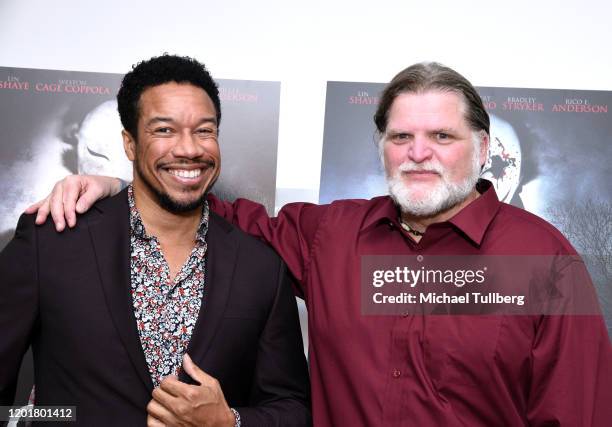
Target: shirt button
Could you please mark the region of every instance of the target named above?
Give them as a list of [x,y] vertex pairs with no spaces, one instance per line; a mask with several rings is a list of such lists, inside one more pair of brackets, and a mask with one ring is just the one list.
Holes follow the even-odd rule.
[[393,372],[392,376],[397,379],[398,378],[401,376],[401,371],[396,369]]

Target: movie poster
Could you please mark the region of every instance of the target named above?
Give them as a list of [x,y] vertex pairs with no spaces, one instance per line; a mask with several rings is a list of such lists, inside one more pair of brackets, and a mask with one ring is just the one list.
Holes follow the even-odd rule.
[[[117,74],[0,67],[0,93],[2,141],[0,145],[0,192],[4,201],[0,204],[0,250],[12,238],[18,219],[25,207],[47,195],[55,182],[67,175],[75,173],[102,174],[131,180],[132,170],[123,150],[120,122],[115,97],[123,75]],[[218,80],[222,109],[219,141],[222,160],[222,172],[213,191],[221,198],[232,200],[238,197],[247,197],[261,202],[273,214],[275,198],[280,82],[230,80]],[[26,404],[33,379],[31,356],[29,351],[22,364],[15,404]]]
[[[607,322],[609,331],[612,337],[612,182],[609,163],[612,158],[612,113],[608,110],[612,102],[612,91],[561,90],[481,87],[477,88],[491,117],[491,139],[489,159],[483,170],[483,177],[492,181],[500,200],[524,208],[554,224],[584,257],[596,286]],[[383,84],[370,83],[328,82],[327,90],[320,192],[320,204],[343,198],[369,198],[388,193],[376,143],[377,139],[373,118]]]
[[[123,75],[117,74],[12,68],[0,67],[0,104],[4,113],[0,118],[3,134],[0,146],[0,192],[3,196],[3,202],[0,206],[0,250],[10,239],[19,216],[25,207],[48,194],[56,181],[71,173],[103,174],[131,180],[132,170],[123,150],[120,122],[115,97]],[[222,160],[222,172],[213,191],[220,197],[231,200],[237,197],[247,197],[262,202],[272,214],[275,200],[280,82],[230,80],[218,80],[222,109],[219,141]]]

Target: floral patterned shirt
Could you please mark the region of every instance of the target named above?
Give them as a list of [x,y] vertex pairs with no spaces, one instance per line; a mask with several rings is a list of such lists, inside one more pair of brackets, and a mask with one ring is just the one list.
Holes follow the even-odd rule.
[[209,209],[206,201],[203,206],[202,217],[195,238],[195,245],[188,259],[174,279],[170,280],[170,270],[157,238],[147,234],[138,211],[135,205],[132,186],[128,187],[128,198],[130,210],[131,292],[139,336],[151,377],[156,388],[167,375],[177,375],[182,364],[182,357],[186,350],[199,314],[205,283],[205,254],[207,249],[206,236],[208,228]]

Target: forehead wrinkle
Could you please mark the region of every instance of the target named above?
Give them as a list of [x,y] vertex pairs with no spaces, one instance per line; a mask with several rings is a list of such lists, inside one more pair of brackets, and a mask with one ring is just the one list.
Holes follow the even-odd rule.
[[209,117],[204,117],[200,119],[197,123],[197,125],[200,125],[206,123],[210,123],[216,125],[217,125],[217,121],[216,116],[213,116]]
[[[143,118],[143,116],[155,116],[146,123],[152,123],[154,118],[160,118],[167,119],[164,121],[178,123],[185,122],[201,124],[207,122],[217,123],[217,110],[209,95],[201,88],[190,85],[182,85],[169,82],[159,85],[150,87],[144,90],[138,100],[137,107],[138,118]],[[203,115],[200,117],[194,117],[198,112]]]
[[[149,119],[145,125],[147,127],[155,124],[159,122],[173,124],[180,124],[180,121],[175,119],[171,117],[154,117]],[[195,124],[196,127],[206,123],[210,123],[211,124],[216,125],[217,123],[216,117],[201,117]]]
[[[463,96],[453,91],[447,91],[433,90],[422,92],[405,92],[399,95],[394,101],[391,107],[388,121],[389,129],[393,129],[396,132],[411,132],[415,130],[423,130],[427,131],[442,130],[451,130],[454,132],[458,132],[463,123],[469,127],[466,114],[467,105]],[[449,99],[442,102],[434,98],[429,98],[428,95],[454,95],[454,102]],[[448,122],[452,117],[452,123]],[[459,113],[458,117],[454,113]],[[460,123],[455,122],[458,119]]]
[[440,127],[435,127],[429,131],[432,133],[442,133],[455,134],[459,132],[458,128],[446,126],[442,126]]
[[162,122],[173,123],[175,120],[173,118],[169,117],[153,117],[147,121],[146,125],[150,125],[155,123],[158,122]]

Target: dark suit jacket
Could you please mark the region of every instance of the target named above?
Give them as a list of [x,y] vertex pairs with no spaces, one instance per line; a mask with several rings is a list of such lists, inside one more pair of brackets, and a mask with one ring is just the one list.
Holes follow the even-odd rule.
[[[127,194],[124,190],[116,196],[102,201],[81,217],[74,229],[56,233],[50,220],[41,227],[34,226],[34,216],[22,215],[13,239],[0,255],[0,404],[9,406],[13,401],[20,362],[29,345],[33,347],[37,405],[76,405],[77,425],[96,426],[137,426],[146,424],[146,406],[150,400],[153,387],[137,331],[131,298],[129,216]],[[228,404],[239,410],[244,426],[310,425],[309,385],[295,301],[284,264],[274,252],[262,243],[246,235],[211,212],[208,232],[205,290],[199,316],[187,351],[198,366],[219,380]]]

